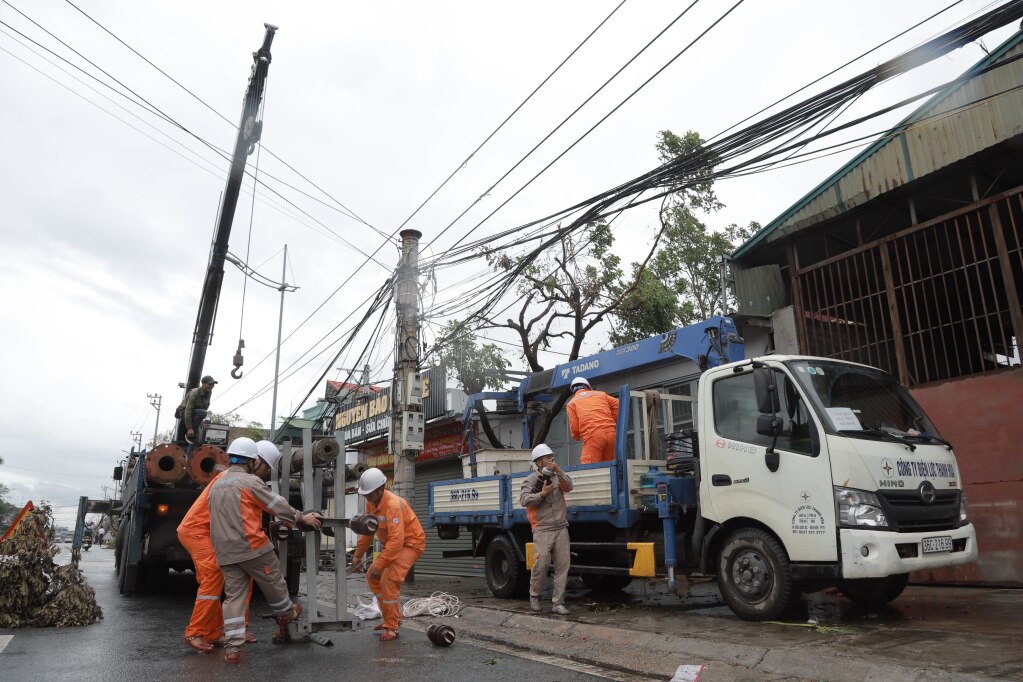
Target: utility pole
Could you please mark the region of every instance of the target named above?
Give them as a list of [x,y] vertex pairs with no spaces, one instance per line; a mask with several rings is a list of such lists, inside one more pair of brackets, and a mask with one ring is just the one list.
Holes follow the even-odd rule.
[[153,447],[155,447],[158,434],[159,423],[162,400],[162,396],[154,393],[155,394],[147,394],[147,396],[150,400],[150,404],[156,409],[157,413],[156,424],[154,430],[153,442]]
[[276,353],[272,403],[272,413],[270,423],[270,433],[274,433],[276,427],[278,387],[280,356],[282,340],[283,315],[284,303],[284,293],[296,291],[298,288],[287,284],[286,280],[287,264],[287,257],[288,247],[285,243],[282,268],[282,277],[280,285],[278,289],[281,293],[278,334]]
[[142,433],[133,431],[130,434],[132,438],[135,443],[135,451],[141,451],[141,445]]
[[[418,261],[418,243],[421,236],[420,231],[408,229],[399,233],[402,239],[401,260],[398,268],[395,285],[397,328],[395,364],[392,392],[393,400],[391,437],[389,443],[394,459],[394,487],[396,494],[402,497],[414,508],[415,498],[415,462],[423,447],[425,423],[422,407],[422,385],[418,375],[419,352]],[[414,573],[410,570],[406,580],[414,580]]]

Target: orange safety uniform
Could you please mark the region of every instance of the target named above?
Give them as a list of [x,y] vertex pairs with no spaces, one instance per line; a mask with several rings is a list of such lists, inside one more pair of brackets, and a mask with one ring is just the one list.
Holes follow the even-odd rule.
[[613,460],[615,455],[614,450],[619,400],[601,391],[589,389],[583,389],[576,392],[567,407],[568,417],[572,439],[583,441],[581,464],[586,464]]
[[[379,525],[376,534],[382,545],[382,550],[367,573],[375,569],[382,571],[380,578],[375,580],[367,574],[367,582],[378,601],[383,618],[383,629],[396,630],[400,623],[400,588],[409,570],[425,549],[425,534],[417,517],[405,499],[385,489],[378,505],[366,500],[366,513],[376,515]],[[353,563],[364,556],[372,544],[373,536],[360,536],[353,559]]]
[[[185,632],[185,637],[201,637],[209,641],[217,640],[222,634],[223,621],[221,599],[224,586],[224,577],[217,563],[210,534],[210,516],[208,502],[208,494],[214,482],[224,474],[222,470],[203,490],[184,517],[177,529],[179,541],[192,557],[198,586],[196,599],[191,618]],[[245,625],[247,629],[249,613],[246,608]],[[250,582],[248,600],[251,601],[252,587]]]

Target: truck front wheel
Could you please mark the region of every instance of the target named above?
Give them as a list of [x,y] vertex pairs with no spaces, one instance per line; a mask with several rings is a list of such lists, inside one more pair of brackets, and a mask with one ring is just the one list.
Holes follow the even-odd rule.
[[485,574],[488,587],[495,597],[507,599],[521,595],[528,581],[528,575],[524,562],[520,561],[511,540],[505,536],[500,536],[493,539],[487,548],[485,555]]
[[777,539],[764,530],[750,528],[733,531],[722,543],[717,564],[717,579],[723,598],[736,615],[746,620],[759,621],[776,619],[786,611],[799,594],[791,578],[787,554]]
[[839,589],[845,597],[854,603],[869,606],[882,606],[896,599],[904,590],[908,582],[909,574],[898,574],[880,578],[869,578],[845,580],[839,584]]

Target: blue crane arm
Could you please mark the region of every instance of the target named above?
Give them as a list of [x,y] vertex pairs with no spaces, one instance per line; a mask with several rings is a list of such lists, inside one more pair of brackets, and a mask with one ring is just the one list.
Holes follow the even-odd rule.
[[592,382],[603,381],[613,376],[659,365],[681,357],[693,361],[702,369],[740,360],[744,357],[743,341],[731,317],[715,316],[705,321],[589,356],[558,365],[551,370],[528,375],[523,382],[522,396],[567,388],[574,377],[583,376]]

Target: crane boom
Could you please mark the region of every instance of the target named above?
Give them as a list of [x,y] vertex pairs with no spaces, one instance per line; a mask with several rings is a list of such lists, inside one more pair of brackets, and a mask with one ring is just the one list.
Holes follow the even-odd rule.
[[[224,265],[227,254],[230,234],[239,196],[247,158],[260,138],[262,126],[260,106],[262,102],[271,56],[270,49],[277,27],[265,23],[265,35],[262,45],[253,55],[253,65],[245,95],[243,109],[229,175],[218,217],[216,231],[205,278],[195,325],[185,390],[186,392],[198,386],[202,375],[206,351],[212,340],[212,333],[224,275]],[[181,442],[184,438],[186,427],[183,420],[179,420],[176,426],[176,440]]]

